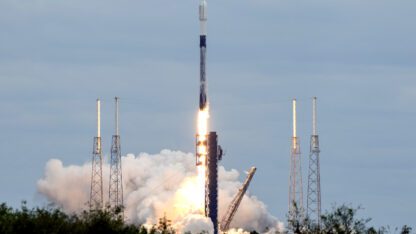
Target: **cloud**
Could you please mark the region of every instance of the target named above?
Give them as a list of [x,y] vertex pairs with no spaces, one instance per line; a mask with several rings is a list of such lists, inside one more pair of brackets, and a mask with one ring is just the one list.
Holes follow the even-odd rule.
[[[197,180],[194,158],[193,154],[177,151],[163,150],[159,153],[154,155],[143,153],[137,156],[130,154],[122,158],[125,216],[127,221],[136,224],[144,224],[150,226],[158,222],[159,218],[165,216],[172,221],[173,227],[181,232],[189,231],[193,232],[207,231],[212,232],[212,223],[202,215],[198,206],[201,201],[198,196],[198,191],[195,191]],[[46,164],[44,177],[38,180],[37,186],[39,193],[45,196],[52,203],[62,208],[67,212],[80,212],[85,209],[89,198],[91,164],[64,166],[60,160],[51,159]],[[231,225],[232,228],[238,228],[250,231],[255,230],[262,232],[268,230],[278,230],[282,228],[282,223],[268,212],[265,204],[253,196],[246,193]],[[241,185],[239,181],[239,174],[235,169],[227,170],[220,165],[219,172],[219,218],[224,214],[229,204]],[[109,164],[103,163],[103,183],[108,186]],[[104,190],[106,195],[108,190],[105,185]],[[105,196],[105,201],[109,200]]]

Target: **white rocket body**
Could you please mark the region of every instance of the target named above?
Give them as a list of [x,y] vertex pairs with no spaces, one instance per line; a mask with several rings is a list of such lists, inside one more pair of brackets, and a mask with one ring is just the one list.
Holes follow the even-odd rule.
[[199,7],[200,32],[200,89],[199,106],[200,110],[202,110],[206,109],[207,103],[207,95],[206,74],[206,37],[207,9],[207,4],[206,0],[201,0]]
[[206,31],[207,13],[207,4],[205,0],[201,0],[199,7],[199,11],[200,29],[200,35],[206,35]]

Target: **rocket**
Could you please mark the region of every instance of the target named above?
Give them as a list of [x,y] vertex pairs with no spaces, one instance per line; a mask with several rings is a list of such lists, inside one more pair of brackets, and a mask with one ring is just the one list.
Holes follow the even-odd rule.
[[207,12],[207,4],[206,0],[202,0],[200,1],[199,10],[200,32],[200,87],[199,108],[200,110],[204,110],[206,108],[207,104],[207,94],[206,75],[206,71],[205,67],[206,63],[206,34]]
[[200,85],[199,102],[198,125],[198,129],[196,137],[196,165],[198,166],[203,164],[206,159],[207,153],[207,121],[208,117],[207,98],[206,71],[205,67],[206,61],[206,32],[207,10],[207,5],[206,0],[200,0],[199,9],[200,33]]

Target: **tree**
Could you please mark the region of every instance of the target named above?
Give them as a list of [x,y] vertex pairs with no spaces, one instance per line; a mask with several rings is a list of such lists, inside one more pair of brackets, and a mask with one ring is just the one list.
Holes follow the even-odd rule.
[[[289,214],[288,223],[288,233],[305,234],[379,234],[391,233],[389,227],[382,227],[378,229],[371,227],[367,227],[367,226],[371,219],[369,218],[358,218],[357,213],[361,208],[359,207],[353,208],[346,205],[342,205],[337,207],[333,206],[332,210],[321,216],[321,227],[319,227],[310,222],[308,218],[304,217],[302,213],[294,203],[293,213]],[[401,234],[410,234],[412,228],[405,225],[402,227]]]
[[166,215],[165,213],[163,217],[159,219],[159,223],[157,227],[158,232],[161,234],[175,234],[175,232],[171,225],[171,220],[167,219]]
[[406,225],[405,225],[402,227],[401,234],[410,234],[412,229],[412,228]]
[[362,208],[358,207],[359,208],[352,208],[345,205],[342,205],[338,207],[334,207],[332,213],[327,213],[321,217],[322,223],[322,230],[326,233],[358,233],[356,234],[371,232],[370,228],[366,227],[367,223],[371,221],[371,218],[364,219],[360,219],[356,217],[357,211]]
[[298,205],[294,201],[293,204],[293,210],[290,211],[288,215],[288,231],[291,233],[300,234],[317,233],[312,231],[315,231],[309,227],[311,227],[309,219],[304,215],[303,210],[299,209]]

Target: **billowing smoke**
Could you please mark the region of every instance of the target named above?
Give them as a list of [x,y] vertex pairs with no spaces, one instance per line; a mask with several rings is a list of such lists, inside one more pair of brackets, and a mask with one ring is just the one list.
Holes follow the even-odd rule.
[[[180,232],[200,233],[202,231],[212,232],[213,227],[211,221],[203,216],[200,209],[200,199],[195,196],[195,189],[197,182],[195,159],[191,153],[185,153],[178,151],[163,150],[158,154],[153,155],[142,153],[136,157],[130,154],[122,158],[124,195],[125,217],[131,223],[151,225],[157,223],[159,218],[165,216],[172,221],[173,227]],[[87,163],[81,166],[73,165],[65,167],[60,160],[51,159],[46,164],[44,177],[38,181],[37,186],[39,192],[46,197],[48,201],[60,207],[68,213],[79,212],[86,209],[89,198],[91,174],[91,163]],[[230,227],[235,228],[232,232],[241,233],[245,231],[257,230],[261,232],[281,230],[283,226],[276,218],[269,214],[264,203],[260,201],[254,196],[247,195],[246,193]],[[220,165],[219,170],[219,218],[225,213],[232,199],[241,185],[238,172],[234,169],[227,171]],[[103,163],[104,201],[108,200],[108,188],[109,164]]]

